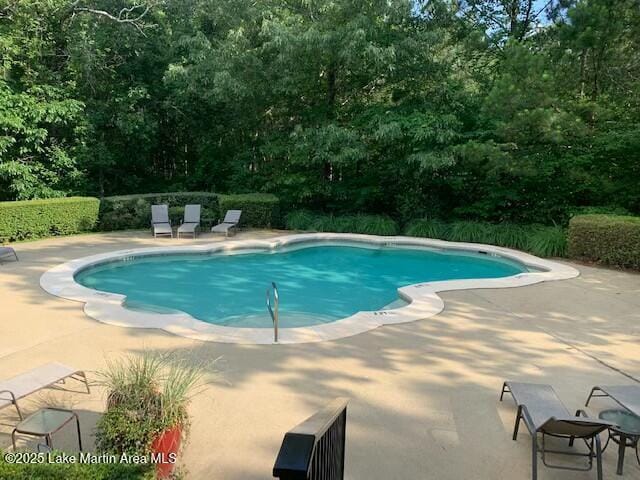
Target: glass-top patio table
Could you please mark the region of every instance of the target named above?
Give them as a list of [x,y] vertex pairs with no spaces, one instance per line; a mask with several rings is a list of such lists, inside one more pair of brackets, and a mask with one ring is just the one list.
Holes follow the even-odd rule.
[[[617,474],[622,476],[625,451],[627,447],[635,447],[637,460],[640,464],[640,454],[638,450],[638,442],[640,438],[640,385],[635,385],[599,386],[593,387],[585,404],[587,407],[592,397],[609,397],[624,408],[621,409],[611,409],[600,412],[599,418],[615,423],[617,426],[609,429],[609,438],[618,444],[618,455]],[[608,445],[609,439],[605,447]]]
[[79,450],[82,451],[81,433],[78,415],[73,411],[59,408],[47,407],[39,410],[20,422],[13,430],[11,435],[14,452],[16,449],[15,437],[17,433],[21,434],[45,438],[45,442],[48,447],[52,449],[52,435],[61,429],[75,418],[78,440]]

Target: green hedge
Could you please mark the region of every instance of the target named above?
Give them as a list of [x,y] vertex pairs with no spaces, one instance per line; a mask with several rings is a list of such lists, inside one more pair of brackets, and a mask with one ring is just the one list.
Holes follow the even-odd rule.
[[265,227],[280,226],[279,201],[276,196],[267,194],[243,194],[227,195],[205,192],[176,192],[172,193],[157,193],[121,196],[105,197],[101,203],[99,228],[104,231],[147,228],[150,224],[151,204],[169,204],[172,223],[177,224],[181,221],[185,204],[202,204],[202,218],[214,222],[223,217],[225,212],[230,209],[239,209],[243,211],[241,219],[241,226],[248,227]]
[[42,238],[52,236],[74,234],[94,230],[97,224],[100,201],[96,198],[88,197],[69,197],[52,199],[6,202],[0,202],[0,242]]
[[538,225],[496,224],[468,221],[460,221],[448,223],[437,220],[423,219],[411,222],[406,228],[405,233],[410,236],[426,237],[451,241],[480,243],[500,246],[522,250],[544,257],[564,257],[567,253],[567,239],[564,228]]
[[396,235],[398,232],[398,224],[387,216],[357,214],[359,215],[346,215],[338,216],[322,214],[318,214],[307,211],[295,211],[286,216],[286,228],[292,230],[301,230],[323,232],[352,233],[356,233],[378,235]]
[[221,219],[227,210],[242,210],[242,214],[240,222],[240,227],[250,227],[261,228],[280,227],[281,223],[279,199],[275,196],[270,194],[253,193],[246,194],[219,195],[220,217]]
[[99,229],[105,231],[148,228],[150,224],[151,214],[151,204],[166,204],[171,207],[170,214],[174,223],[180,222],[185,204],[202,204],[202,218],[218,219],[219,215],[219,195],[207,192],[174,192],[172,193],[155,193],[106,197],[102,199],[100,207],[100,216]]
[[626,268],[640,269],[640,217],[609,215],[597,215],[582,215],[572,218],[569,225],[569,255],[573,258],[586,260],[608,265]]
[[[0,478],[15,480],[151,480],[155,478],[155,470],[152,465],[115,464],[82,464],[40,463],[18,464],[4,462],[4,452],[0,451]],[[58,452],[51,452],[51,457],[55,456]]]

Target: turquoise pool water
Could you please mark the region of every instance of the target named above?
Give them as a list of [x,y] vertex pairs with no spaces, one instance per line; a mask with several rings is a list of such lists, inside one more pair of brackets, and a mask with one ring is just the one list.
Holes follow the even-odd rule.
[[208,255],[174,255],[142,257],[100,265],[78,272],[76,282],[93,289],[126,295],[126,307],[160,313],[183,311],[204,322],[237,327],[258,327],[271,328],[271,320],[265,308],[265,292],[273,280],[277,283],[280,295],[280,327],[293,327],[325,323],[349,316],[359,311],[380,309],[395,302],[399,305],[397,287],[437,280],[505,277],[528,271],[524,265],[499,257],[450,251],[437,251],[391,247],[375,248],[316,244],[291,251]]

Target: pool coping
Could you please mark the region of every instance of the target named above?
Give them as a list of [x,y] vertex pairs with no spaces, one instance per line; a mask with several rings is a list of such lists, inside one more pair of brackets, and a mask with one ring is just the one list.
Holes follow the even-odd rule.
[[94,265],[130,257],[150,256],[162,254],[230,253],[254,249],[270,251],[314,241],[354,242],[380,246],[411,246],[489,254],[521,262],[526,266],[540,270],[499,278],[437,281],[420,283],[398,288],[398,296],[409,303],[399,308],[360,312],[333,322],[311,326],[279,329],[279,344],[310,343],[349,337],[386,325],[405,323],[428,318],[441,312],[445,305],[438,292],[473,289],[511,288],[555,280],[569,279],[579,276],[579,271],[571,266],[537,257],[526,253],[502,247],[473,243],[451,242],[426,238],[329,233],[307,233],[281,236],[266,240],[244,239],[189,246],[169,246],[127,249],[75,259],[52,268],[41,276],[40,285],[47,292],[55,296],[84,303],[84,312],[91,318],[110,325],[133,328],[157,328],[172,334],[198,340],[228,343],[257,344],[273,344],[273,330],[269,328],[242,328],[217,325],[201,321],[184,312],[161,314],[128,309],[123,305],[126,296],[118,294],[98,291],[83,286],[76,282],[74,276],[80,271]]

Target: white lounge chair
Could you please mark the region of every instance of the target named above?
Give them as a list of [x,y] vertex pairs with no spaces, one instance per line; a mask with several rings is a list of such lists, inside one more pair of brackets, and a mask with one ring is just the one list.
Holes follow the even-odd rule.
[[201,205],[186,205],[185,208],[183,221],[177,230],[177,237],[180,238],[180,234],[185,235],[185,234],[192,235],[194,239],[200,226]]
[[168,210],[168,206],[163,204],[164,205],[152,205],[152,226],[154,237],[156,237],[159,235],[169,235],[173,238],[173,232],[169,217]]
[[240,210],[228,210],[225,215],[223,221],[216,225],[212,227],[211,231],[215,233],[225,233],[226,236],[228,236],[231,229],[237,229],[238,223],[239,223],[242,211]]
[[23,417],[18,405],[17,401],[42,389],[62,383],[68,378],[73,378],[79,381],[84,382],[88,393],[91,393],[85,372],[76,369],[57,362],[53,362],[38,367],[6,380],[0,382],[0,409],[10,405],[14,405],[21,420]]
[[4,258],[5,257],[12,256],[15,258],[15,262],[19,260],[17,254],[13,248],[11,247],[0,246],[0,259]]

